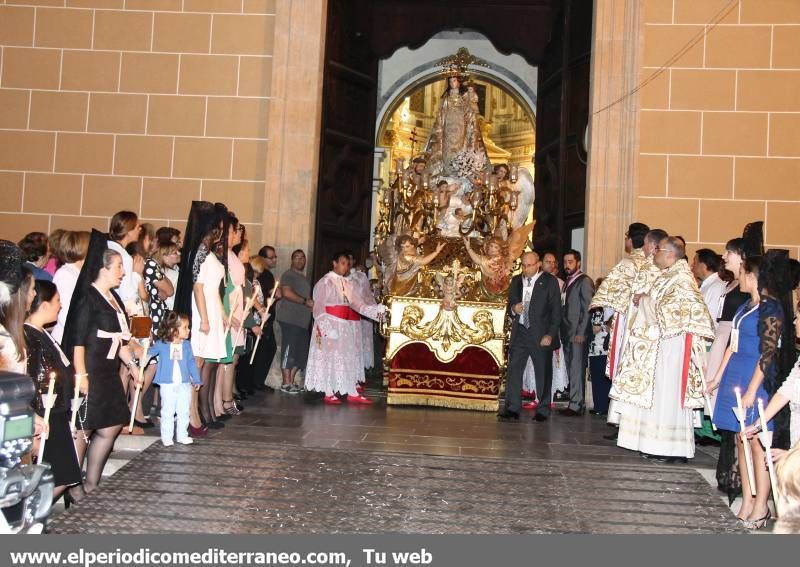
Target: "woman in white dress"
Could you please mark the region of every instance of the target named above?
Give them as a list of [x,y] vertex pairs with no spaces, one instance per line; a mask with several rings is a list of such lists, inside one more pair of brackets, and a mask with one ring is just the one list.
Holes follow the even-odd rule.
[[195,256],[193,271],[195,275],[193,287],[192,318],[192,328],[191,343],[198,367],[201,371],[202,382],[199,405],[200,412],[207,425],[214,422],[213,402],[214,388],[212,375],[217,365],[209,361],[223,359],[227,356],[223,302],[219,292],[220,284],[225,276],[225,268],[213,251],[220,238],[220,228],[214,228],[204,239]]

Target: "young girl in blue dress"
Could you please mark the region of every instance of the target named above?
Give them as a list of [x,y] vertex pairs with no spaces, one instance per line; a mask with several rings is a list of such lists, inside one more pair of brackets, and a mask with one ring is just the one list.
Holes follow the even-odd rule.
[[[714,412],[713,422],[719,430],[740,433],[740,424],[732,408],[737,407],[736,388],[741,392],[742,404],[745,411],[745,427],[749,426],[759,421],[758,404],[760,398],[766,406],[769,397],[766,390],[774,383],[777,372],[776,359],[784,316],[779,302],[770,295],[766,276],[767,268],[761,257],[753,256],[746,259],[742,265],[739,279],[741,291],[750,294],[750,299],[737,310],[732,322],[733,327],[729,345],[716,376],[708,384],[709,391],[719,387]],[[738,459],[743,488],[742,505],[738,514],[739,519],[748,529],[760,529],[767,523],[770,513],[767,502],[770,492],[770,482],[765,462],[763,446],[756,441],[750,443],[755,477],[756,495],[752,496],[749,489],[749,479],[741,436],[737,435]],[[768,424],[769,431],[773,428],[771,420]]]

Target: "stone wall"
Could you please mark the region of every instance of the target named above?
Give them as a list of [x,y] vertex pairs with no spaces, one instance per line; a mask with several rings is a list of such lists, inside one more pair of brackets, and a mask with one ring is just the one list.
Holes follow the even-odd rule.
[[[727,239],[740,235],[745,222],[764,219],[766,246],[790,248],[795,257],[800,250],[800,65],[800,2],[793,0],[742,0],[704,37],[640,92],[640,126],[638,184],[635,193],[634,218],[684,236],[692,249],[708,247],[721,251]],[[651,75],[692,39],[703,33],[704,26],[727,6],[730,0],[649,0],[642,5],[643,49],[640,60],[640,81]]]
[[106,228],[111,215],[121,209],[132,209],[150,223],[182,227],[192,198],[226,202],[247,225],[255,245],[261,243],[270,106],[276,0],[0,0],[0,220],[2,237],[15,239],[32,230],[48,231],[57,228]]

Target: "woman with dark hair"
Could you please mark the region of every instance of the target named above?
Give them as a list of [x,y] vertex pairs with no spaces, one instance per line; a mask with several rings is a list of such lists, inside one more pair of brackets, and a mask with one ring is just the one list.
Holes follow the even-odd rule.
[[54,477],[54,500],[66,491],[65,503],[82,500],[83,494],[81,472],[70,427],[71,403],[74,392],[74,369],[54,338],[44,328],[55,321],[61,307],[58,289],[52,282],[37,280],[35,284],[35,295],[24,329],[27,352],[27,370],[33,381],[37,393],[32,404],[38,416],[43,416],[46,408],[46,396],[51,376],[55,379],[55,390],[56,398],[49,415],[49,431],[44,450],[43,461],[50,464]]
[[41,232],[30,232],[17,244],[22,252],[27,267],[32,273],[35,279],[42,279],[48,281],[52,281],[52,275],[43,269],[50,257],[50,250],[47,235]]
[[[0,370],[27,375],[26,350],[24,331],[24,322],[35,295],[33,274],[23,263],[22,252],[14,243],[0,239]],[[34,415],[34,441],[33,450],[37,449],[41,433],[47,429],[47,425],[41,416]]]
[[246,334],[238,332],[243,322],[245,299],[244,295],[245,273],[244,266],[233,249],[241,245],[244,237],[244,227],[233,213],[228,212],[228,229],[225,250],[228,268],[223,299],[224,312],[228,327],[226,335],[226,356],[216,361],[205,361],[218,363],[214,401],[214,418],[224,420],[228,416],[238,415],[242,408],[237,406],[233,398],[235,369],[238,358],[236,348],[244,347]]
[[21,250],[14,243],[4,240],[0,240],[0,369],[21,374],[26,374],[26,362],[24,335],[24,321],[32,303],[35,292],[33,288],[33,277],[31,272],[24,264]]
[[86,260],[81,272],[67,320],[64,341],[64,351],[71,356],[75,371],[75,378],[80,384],[80,390],[86,397],[78,413],[80,431],[76,441],[80,461],[87,457],[86,476],[84,487],[87,493],[93,491],[99,483],[104,466],[123,425],[127,424],[130,416],[126,397],[120,377],[120,362],[125,364],[138,384],[140,380],[138,368],[128,342],[131,338],[127,315],[122,300],[114,290],[121,284],[125,274],[121,255],[115,250],[106,247],[105,234],[93,231]]
[[[193,265],[187,270],[181,269],[179,284],[179,291],[187,271],[193,277],[191,313],[192,332],[191,343],[197,365],[201,373],[202,383],[197,404],[200,415],[195,414],[190,421],[190,432],[193,436],[204,435],[207,427],[222,428],[222,423],[215,420],[214,404],[215,380],[217,366],[216,361],[227,357],[224,311],[221,292],[226,273],[225,266],[217,254],[218,250],[226,263],[224,232],[227,228],[227,210],[223,211],[224,205],[212,205],[211,211],[200,209],[201,218],[197,219],[206,231],[193,255]],[[177,297],[175,305],[178,311],[179,306]],[[205,429],[198,418],[205,422]]]
[[[717,318],[717,326],[715,330],[715,338],[708,355],[705,375],[709,381],[716,376],[728,347],[732,326],[732,321],[738,309],[750,299],[750,294],[740,290],[739,277],[741,267],[750,250],[760,250],[760,243],[746,241],[742,238],[734,238],[727,242],[725,251],[722,256],[725,270],[730,273],[733,279],[728,283],[720,300],[721,304]],[[736,434],[729,431],[719,430],[720,444],[720,452],[717,466],[716,475],[719,489],[727,494],[731,504],[741,492],[741,480],[737,461]],[[714,406],[716,402],[717,390],[711,392],[711,405]]]
[[113,216],[110,223],[109,237],[107,247],[117,252],[122,259],[124,274],[122,281],[118,287],[117,293],[126,309],[133,307],[136,303],[138,295],[138,288],[136,284],[134,273],[134,263],[133,258],[127,250],[128,246],[138,240],[140,231],[140,226],[137,215],[130,211],[120,211]]
[[[744,418],[745,426],[753,425],[759,418],[756,403],[758,399],[765,401],[769,398],[768,391],[773,388],[777,372],[777,356],[781,331],[784,322],[783,311],[779,303],[771,294],[776,287],[770,263],[757,256],[746,258],[741,268],[739,278],[741,290],[751,295],[749,301],[740,307],[733,318],[730,343],[716,375],[708,384],[709,391],[719,387],[713,421],[719,430],[741,433],[739,421],[731,409],[737,406],[736,391],[741,392],[741,402],[746,414]],[[767,502],[770,491],[770,481],[765,464],[763,447],[758,443],[750,444],[755,477],[756,496],[751,495],[743,443],[737,434],[737,443],[739,470],[742,480],[743,502],[738,514],[739,520],[749,529],[762,529],[771,517]],[[767,426],[772,430],[771,420]]]
[[[216,220],[215,209],[212,203],[205,201],[193,201],[189,213],[178,268],[178,275],[173,298],[173,311],[188,314],[193,334],[199,332],[195,327],[197,308],[194,296],[194,285],[198,274],[194,270],[194,265],[201,246],[205,244],[205,248],[219,237],[211,234],[215,228],[219,231],[219,224]],[[207,434],[207,428],[203,425],[199,411],[198,391],[192,390],[189,431],[192,436],[202,436]],[[195,353],[195,361],[199,370],[203,359]]]

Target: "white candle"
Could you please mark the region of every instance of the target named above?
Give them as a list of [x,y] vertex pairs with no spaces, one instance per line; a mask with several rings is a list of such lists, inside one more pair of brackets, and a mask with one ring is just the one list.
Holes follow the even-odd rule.
[[251,354],[250,361],[250,365],[252,365],[254,360],[255,355],[260,342],[261,337],[263,333],[264,326],[270,315],[269,310],[274,301],[275,296],[279,285],[279,280],[276,280],[271,294],[267,302],[266,309],[267,312],[263,319],[261,323],[261,328],[262,332],[257,338]]
[[74,391],[71,408],[72,413],[71,416],[71,426],[74,431],[77,415],[79,409],[80,389],[81,384],[83,377],[76,374],[74,382]]
[[769,431],[763,403],[763,399],[758,398],[758,407],[762,433],[758,434],[765,451],[768,471],[772,493],[777,515],[780,516],[782,512],[781,507],[781,500],[779,497],[777,489],[777,480],[771,451],[772,437],[772,432]]
[[[742,435],[742,441],[744,449],[747,473],[748,473],[748,482],[752,496],[756,496],[756,489],[754,475],[754,470],[751,449],[749,442],[746,436]],[[742,401],[741,392],[739,387],[735,387],[734,390],[736,398],[738,418],[740,426],[740,432],[744,432],[746,424],[745,415]]]
[[136,411],[138,406],[144,372],[150,357],[147,356],[150,344],[150,338],[144,338],[141,343],[143,350],[142,356],[139,361],[139,376],[137,382],[128,430],[130,434],[133,430]]
[[763,403],[763,399],[759,398],[757,404],[758,402],[758,407],[761,429],[764,432],[768,432],[768,427],[767,421],[765,418],[765,411]]
[[49,376],[48,392],[44,401],[45,405],[44,422],[46,428],[41,435],[41,442],[39,448],[37,460],[37,464],[42,464],[45,444],[49,434],[49,428],[48,428],[50,412],[54,401],[55,372],[51,372]]

